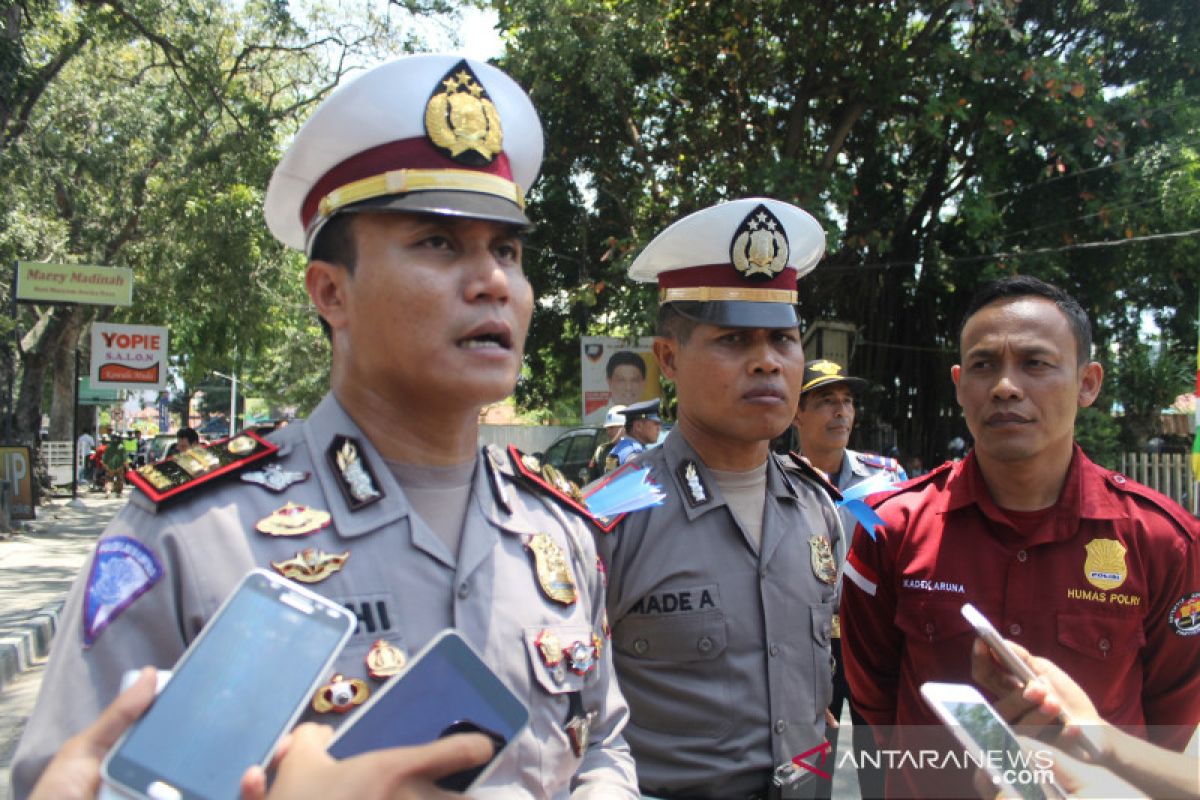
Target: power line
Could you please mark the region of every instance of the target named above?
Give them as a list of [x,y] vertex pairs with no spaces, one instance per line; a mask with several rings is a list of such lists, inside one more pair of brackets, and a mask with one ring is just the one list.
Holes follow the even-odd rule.
[[[1200,228],[1190,230],[1130,237],[1120,239],[1078,243],[1063,246],[1038,248],[1029,250],[1003,251],[971,256],[964,256],[945,259],[940,263],[955,264],[963,264],[991,260],[1016,258],[1077,250],[1111,248],[1142,242],[1186,238],[1200,236]],[[922,262],[914,261],[890,261],[826,267],[824,272],[847,272],[860,270],[885,269],[916,266]]]

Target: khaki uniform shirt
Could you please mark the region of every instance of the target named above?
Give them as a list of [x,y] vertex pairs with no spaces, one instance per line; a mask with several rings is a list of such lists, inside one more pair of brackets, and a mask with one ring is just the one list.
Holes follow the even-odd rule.
[[[82,606],[90,567],[83,570],[70,593],[38,701],[13,762],[14,797],[23,798],[63,740],[90,724],[116,694],[123,672],[147,664],[169,669],[247,570],[287,559],[308,546],[350,555],[341,571],[310,587],[354,611],[360,624],[334,666],[348,678],[362,678],[375,690],[381,682],[367,676],[364,658],[374,640],[383,638],[411,656],[443,628],[456,627],[531,711],[530,725],[505,752],[486,784],[541,798],[602,792],[605,797],[632,797],[635,792],[634,767],[621,732],[629,713],[615,681],[603,627],[603,587],[590,534],[581,518],[569,516],[557,502],[517,481],[506,453],[490,448],[480,452],[458,557],[411,511],[403,493],[380,456],[339,404],[329,395],[306,423],[289,426],[270,435],[281,448],[274,462],[312,476],[278,494],[236,478],[200,488],[157,511],[139,492],[103,534],[135,537],[156,555],[166,574],[104,629],[90,648],[83,648]],[[351,511],[326,452],[337,434],[356,438],[384,497],[356,512]],[[578,592],[577,601],[568,607],[548,600],[541,591],[522,534],[548,533],[565,555]],[[534,641],[542,629],[552,630],[562,642],[589,641],[594,631],[604,644],[598,667],[583,677],[568,670],[559,682],[541,660]],[[256,532],[255,523],[290,501],[332,513],[332,525],[305,538],[276,538]],[[583,708],[596,713],[584,758],[575,757],[565,728],[572,691],[582,691]],[[305,716],[337,727],[346,717],[335,714],[315,715],[310,706]]]
[[[597,541],[609,575],[608,604],[615,664],[632,715],[625,734],[636,760],[642,790],[722,799],[764,790],[774,768],[824,741],[825,711],[831,698],[831,627],[837,601],[832,551],[840,534],[834,507],[823,491],[774,455],[769,456],[761,549],[757,553],[721,496],[715,480],[676,428],[661,446],[637,458],[667,495],[663,505],[626,515],[612,534],[599,534]],[[823,580],[815,563],[823,549]]]

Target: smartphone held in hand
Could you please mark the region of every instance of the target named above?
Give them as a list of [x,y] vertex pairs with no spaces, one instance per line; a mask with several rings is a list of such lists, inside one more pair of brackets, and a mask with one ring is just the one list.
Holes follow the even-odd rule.
[[344,608],[299,585],[264,570],[253,570],[244,578],[180,658],[152,706],[110,752],[101,771],[106,782],[125,796],[155,800],[221,800],[238,797],[241,776],[249,766],[266,764],[280,739],[293,725],[358,621]]

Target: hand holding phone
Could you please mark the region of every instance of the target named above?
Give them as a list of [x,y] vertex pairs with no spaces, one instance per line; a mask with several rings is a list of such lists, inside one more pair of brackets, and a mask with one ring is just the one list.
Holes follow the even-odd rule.
[[[447,630],[435,637],[410,663],[405,671],[391,679],[346,722],[328,748],[332,757],[343,759],[378,750],[426,744],[453,734],[469,732],[482,733],[494,741],[495,753],[488,766],[528,723],[528,709],[491,670],[456,630]],[[464,791],[483,775],[485,765],[439,779],[436,784],[443,789]]]
[[237,796],[240,779],[249,766],[266,764],[279,739],[293,724],[358,621],[349,611],[313,592],[263,569],[249,572],[177,662],[171,678],[147,712],[119,742],[103,763],[102,778],[124,795],[152,800],[212,800]]
[[[961,610],[962,614],[972,625],[979,636],[1018,682],[1022,690],[1039,677],[1029,664],[1005,641],[989,620],[970,603],[965,603]],[[1076,725],[1080,730],[1078,745],[1092,759],[1097,759],[1102,751],[1091,735],[1082,725]],[[1064,726],[1073,724],[1073,720],[1066,710],[1061,710],[1057,716],[1058,724]]]
[[1052,772],[1053,760],[1037,751],[1031,753],[1022,748],[1015,734],[976,688],[965,684],[929,682],[922,684],[920,691],[925,700],[973,759],[975,764],[986,772],[997,787],[1007,787],[1024,800],[1064,800],[1068,797],[1055,780]]

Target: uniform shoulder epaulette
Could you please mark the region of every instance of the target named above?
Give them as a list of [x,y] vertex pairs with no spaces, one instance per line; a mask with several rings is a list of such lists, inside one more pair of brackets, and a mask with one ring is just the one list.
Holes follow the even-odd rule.
[[784,459],[785,467],[812,480],[830,496],[835,502],[839,502],[843,499],[839,490],[831,483],[823,472],[815,467],[801,454],[790,451]]
[[536,487],[604,532],[610,532],[620,520],[620,516],[612,518],[598,518],[589,511],[579,487],[563,475],[560,470],[533,455],[523,453],[513,445],[508,445],[507,454],[513,471],[526,485]]
[[860,452],[856,454],[860,462],[869,467],[886,470],[892,472],[901,472],[901,467],[899,463],[896,459],[869,453]]
[[1130,479],[1118,472],[1110,472],[1106,477],[1106,482],[1120,492],[1131,494],[1147,501],[1171,519],[1190,540],[1200,539],[1200,521],[1167,496],[1151,488]]
[[193,447],[184,453],[178,453],[166,459],[127,471],[127,479],[157,506],[185,495],[189,495],[203,486],[210,486],[223,478],[240,472],[249,466],[272,456],[279,451],[279,446],[250,431],[245,431],[232,437],[204,446]]
[[948,472],[952,470],[957,462],[947,461],[942,464],[917,477],[910,477],[901,483],[894,483],[872,496],[879,496],[879,501],[870,504],[875,507],[885,500],[895,496],[919,489],[936,480],[943,478]]

